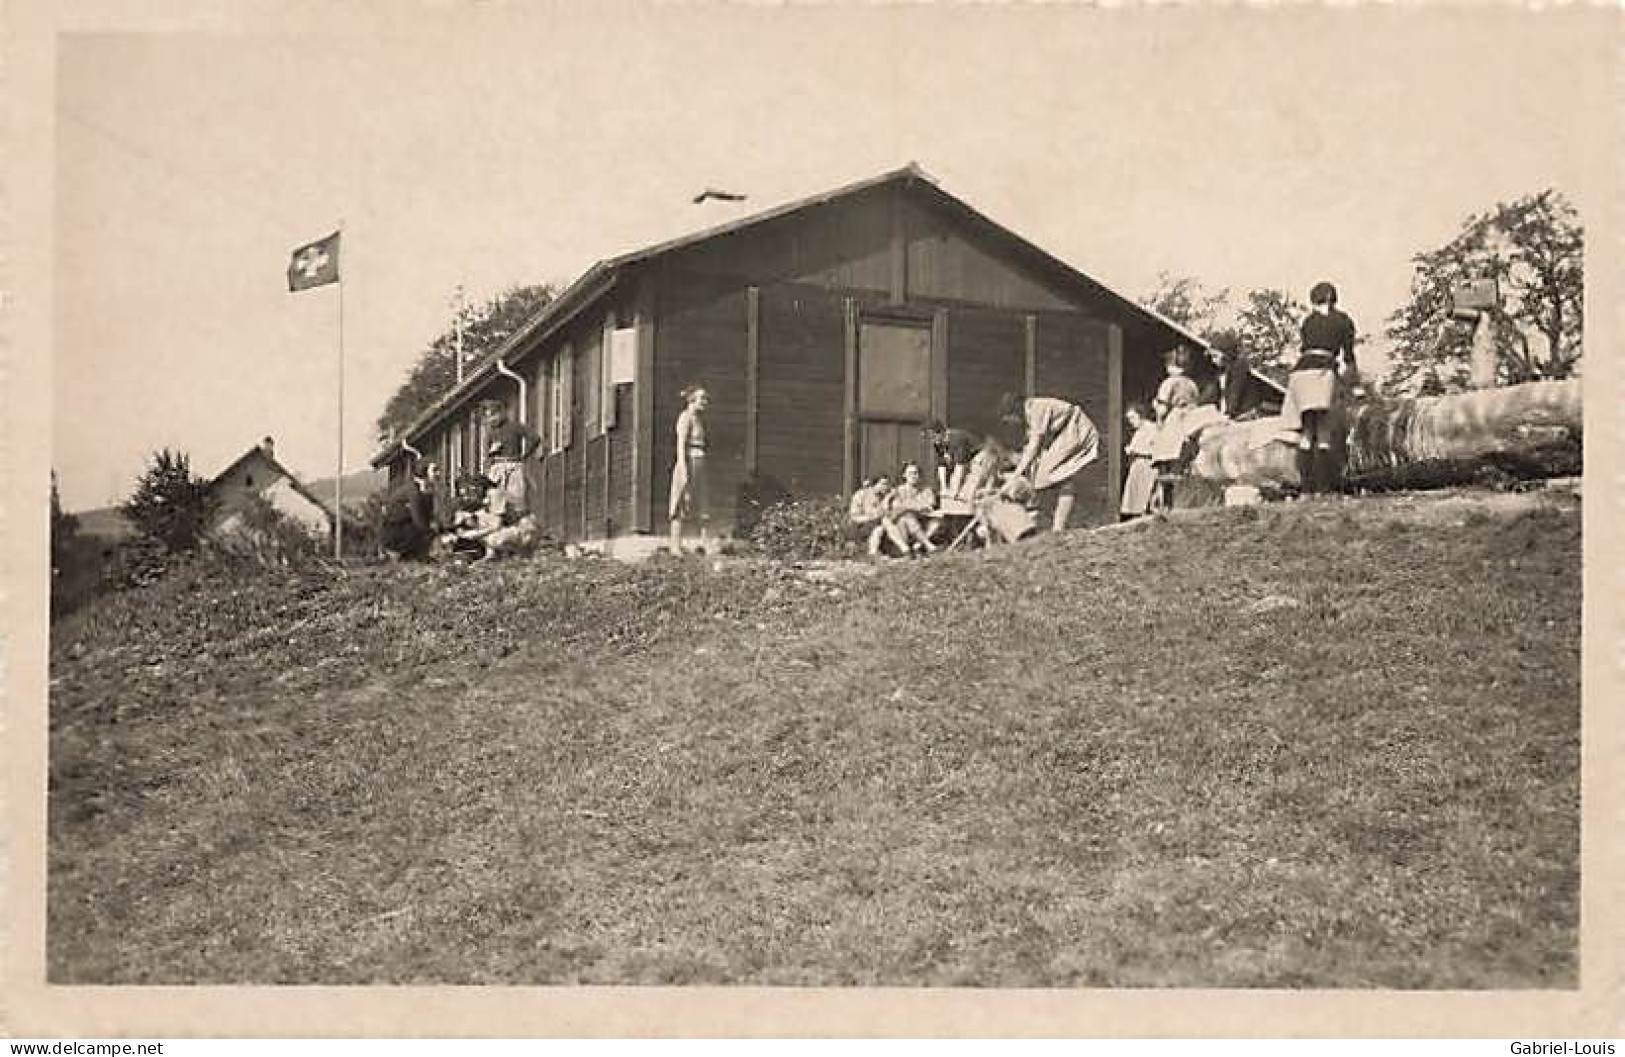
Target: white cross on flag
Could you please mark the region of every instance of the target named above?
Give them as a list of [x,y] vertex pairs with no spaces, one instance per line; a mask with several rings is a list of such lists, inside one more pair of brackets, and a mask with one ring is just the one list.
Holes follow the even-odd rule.
[[340,233],[336,232],[326,238],[294,249],[287,272],[288,288],[291,293],[336,282],[339,278],[339,253]]

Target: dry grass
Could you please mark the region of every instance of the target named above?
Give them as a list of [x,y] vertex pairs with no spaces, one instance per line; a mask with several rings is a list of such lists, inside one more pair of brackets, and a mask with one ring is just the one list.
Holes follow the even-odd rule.
[[101,603],[59,626],[53,652],[49,975],[59,983],[496,982],[1357,987],[1574,987],[1577,969],[1580,528],[1577,501],[1548,499],[1484,508],[1395,497],[1216,511],[1100,535],[1080,533],[818,584],[769,563],[666,562],[634,569],[557,559],[503,568],[368,571],[335,584],[288,576],[245,587],[182,579]]

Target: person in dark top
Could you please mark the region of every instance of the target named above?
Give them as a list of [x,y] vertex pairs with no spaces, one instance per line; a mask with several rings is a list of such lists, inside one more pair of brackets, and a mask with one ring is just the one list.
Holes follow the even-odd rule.
[[936,459],[938,496],[958,495],[968,467],[982,446],[981,439],[967,430],[947,428],[941,421],[932,421],[923,432],[932,447]]
[[493,483],[489,504],[493,512],[501,516],[522,514],[528,508],[522,460],[533,452],[540,442],[539,436],[525,424],[510,419],[504,406],[499,401],[487,404],[487,452],[489,459],[485,474]]
[[1249,358],[1241,343],[1239,335],[1234,330],[1226,330],[1214,335],[1213,342],[1219,373],[1220,397],[1219,403],[1221,411],[1232,420],[1243,419],[1258,408],[1259,400],[1258,388],[1253,381]]
[[506,410],[499,402],[488,405],[488,445],[496,459],[518,462],[532,453],[539,444],[540,437],[528,426],[509,418]]
[[387,500],[380,532],[380,548],[402,561],[420,561],[427,558],[437,528],[434,504],[434,467],[432,463],[419,463],[410,479],[392,492]]
[[1334,443],[1333,416],[1339,400],[1339,366],[1350,381],[1358,376],[1353,350],[1357,331],[1351,318],[1337,307],[1337,291],[1330,282],[1320,282],[1310,291],[1311,311],[1300,327],[1301,353],[1290,374],[1282,415],[1287,428],[1296,428],[1299,435],[1299,476],[1304,491],[1314,493],[1335,488],[1340,475]]
[[1220,405],[1222,397],[1221,375],[1216,371],[1201,371],[1196,373],[1194,380],[1197,385],[1197,395],[1196,402],[1197,406],[1210,405],[1216,407]]

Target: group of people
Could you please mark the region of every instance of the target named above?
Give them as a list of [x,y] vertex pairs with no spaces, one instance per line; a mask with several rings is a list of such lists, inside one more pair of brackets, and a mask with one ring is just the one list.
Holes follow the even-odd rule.
[[541,441],[537,434],[524,424],[511,420],[499,402],[485,406],[487,463],[483,471],[466,474],[455,484],[449,516],[445,513],[440,499],[438,467],[432,460],[415,461],[410,479],[388,496],[380,532],[380,547],[385,553],[403,561],[427,560],[438,546],[451,556],[485,562],[535,539],[535,521],[529,516],[523,461]]
[[[997,440],[933,422],[925,431],[936,460],[936,491],[928,486],[918,463],[904,465],[895,484],[889,474],[863,481],[850,499],[847,534],[873,554],[923,554],[969,539],[1020,538],[1036,528],[1036,507],[1050,506],[1054,531],[1066,529],[1076,502],[1075,482],[1080,472],[1099,457],[1100,433],[1080,406],[1057,397],[1003,395],[997,407],[999,421],[1022,429],[1025,441],[1014,455]],[[1127,520],[1173,504],[1173,489],[1199,431],[1215,421],[1244,419],[1257,414],[1258,395],[1244,351],[1232,332],[1214,338],[1211,369],[1187,346],[1169,350],[1165,375],[1150,406],[1132,404],[1125,413],[1130,433],[1120,515]],[[540,443],[537,435],[495,403],[487,405],[488,464],[444,523],[435,514],[435,466],[420,460],[408,488],[394,498],[384,524],[384,549],[408,559],[425,557],[437,537],[455,552],[490,557],[534,528],[527,515],[523,461]],[[1282,429],[1297,437],[1300,479],[1306,492],[1335,488],[1341,470],[1336,428],[1342,395],[1357,384],[1354,322],[1337,307],[1337,290],[1323,281],[1311,289],[1311,311],[1300,327],[1301,353],[1292,369],[1281,411]],[[696,385],[683,390],[668,508],[671,550],[680,552],[684,525],[698,522],[700,549],[706,549],[709,525],[706,427],[707,390]]]
[[935,552],[939,547],[937,536],[947,521],[938,509],[936,497],[931,489],[922,485],[922,475],[918,463],[910,462],[903,467],[900,482],[894,486],[889,476],[884,474],[862,482],[854,492],[849,503],[847,530],[847,539],[863,544],[870,555],[916,555]]
[[[1133,403],[1125,413],[1131,436],[1126,448],[1128,463],[1119,515],[1126,520],[1172,506],[1174,486],[1189,458],[1192,441],[1205,426],[1221,420],[1243,420],[1258,414],[1250,367],[1234,332],[1227,332],[1214,339],[1214,371],[1206,372],[1202,384],[1192,377],[1196,354],[1181,346],[1166,354],[1165,375],[1150,407]],[[1319,282],[1310,291],[1311,310],[1300,325],[1300,353],[1291,370],[1281,409],[1280,433],[1295,440],[1301,491],[1309,494],[1336,489],[1341,475],[1342,452],[1338,434],[1345,395],[1359,392],[1359,377],[1354,355],[1356,328],[1351,318],[1337,307],[1337,290],[1330,282]]]
[[1057,532],[1066,528],[1075,504],[1075,478],[1099,455],[1099,432],[1079,406],[1056,397],[1004,395],[997,408],[1000,421],[1022,429],[1025,439],[1020,452],[1013,452],[994,436],[984,437],[934,421],[923,431],[935,457],[936,491],[926,484],[919,464],[905,463],[895,487],[889,474],[863,481],[849,500],[847,538],[864,545],[869,554],[897,556],[931,554],[942,548],[1021,540],[1037,529],[1039,507],[1053,506],[1052,526]]
[[1183,345],[1169,351],[1165,357],[1165,375],[1149,408],[1140,403],[1130,404],[1125,415],[1130,433],[1126,451],[1128,462],[1120,508],[1120,519],[1130,519],[1173,506],[1173,488],[1189,456],[1189,445],[1203,427],[1224,418],[1223,391],[1212,384],[1204,390],[1191,375],[1196,355]]

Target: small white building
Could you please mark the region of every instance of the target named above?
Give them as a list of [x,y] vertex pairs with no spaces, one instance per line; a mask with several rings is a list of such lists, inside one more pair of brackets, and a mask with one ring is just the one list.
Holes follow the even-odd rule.
[[258,445],[251,448],[217,475],[209,485],[216,504],[216,512],[210,529],[211,533],[229,533],[236,528],[249,498],[258,496],[266,500],[276,510],[307,529],[314,536],[325,538],[332,532],[332,513],[314,494],[275,458],[273,438],[267,437]]

